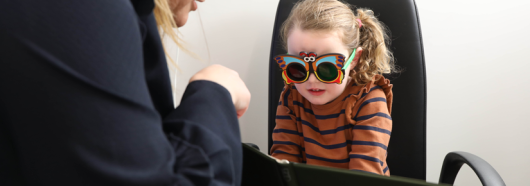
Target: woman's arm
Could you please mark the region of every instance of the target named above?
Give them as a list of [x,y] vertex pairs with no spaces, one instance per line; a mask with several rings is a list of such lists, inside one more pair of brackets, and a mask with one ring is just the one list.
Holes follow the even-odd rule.
[[240,180],[241,150],[236,112],[227,90],[210,82],[194,82],[190,84],[180,107],[166,115],[161,115],[154,105],[149,86],[165,86],[151,82],[146,82],[147,55],[142,47],[144,36],[140,30],[145,29],[129,1],[86,0],[76,1],[4,1],[0,2],[0,118],[0,158],[0,173],[10,172],[0,175],[0,185],[150,185],[238,185]]
[[[239,128],[236,111],[230,97],[230,93],[222,86],[211,81],[199,80],[190,83],[186,89],[180,105],[164,119],[164,129],[167,133],[172,145],[176,150],[176,162],[173,167],[179,178],[178,183],[202,183],[210,181],[215,185],[239,185],[241,179],[242,159],[242,149]],[[181,148],[188,149],[183,151]]]

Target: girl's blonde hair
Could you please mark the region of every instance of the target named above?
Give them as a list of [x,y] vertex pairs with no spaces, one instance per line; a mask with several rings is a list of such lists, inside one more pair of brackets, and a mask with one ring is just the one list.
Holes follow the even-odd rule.
[[[350,54],[356,47],[362,47],[363,50],[359,62],[350,74],[356,84],[363,85],[371,81],[375,75],[380,75],[394,72],[396,69],[392,53],[384,42],[390,42],[385,25],[376,18],[372,10],[362,8],[356,9],[358,15],[355,15],[349,4],[336,0],[304,0],[295,4],[289,16],[282,26],[280,34],[285,48],[287,51],[287,38],[293,28],[297,27],[303,30],[318,31],[330,31],[328,32],[338,31],[344,45],[347,47]],[[362,27],[359,26],[358,18],[362,23]]]

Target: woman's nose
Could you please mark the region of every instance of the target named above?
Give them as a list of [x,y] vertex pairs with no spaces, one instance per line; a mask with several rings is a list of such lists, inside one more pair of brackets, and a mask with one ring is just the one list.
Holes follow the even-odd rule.
[[[197,2],[196,1],[192,1],[192,4],[191,11],[196,11],[198,8]],[[200,1],[198,2],[202,2],[204,1]]]

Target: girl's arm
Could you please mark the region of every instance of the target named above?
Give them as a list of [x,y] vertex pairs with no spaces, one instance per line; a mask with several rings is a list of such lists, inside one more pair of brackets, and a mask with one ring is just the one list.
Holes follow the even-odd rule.
[[385,94],[382,89],[375,89],[363,98],[359,100],[361,106],[353,111],[353,120],[357,121],[352,130],[353,138],[351,142],[352,146],[349,155],[350,158],[349,169],[375,173],[383,175],[390,175],[386,162],[387,150],[392,127],[392,120],[388,108]]
[[293,103],[289,103],[289,99],[290,89],[286,86],[280,97],[280,101],[278,107],[276,117],[276,126],[274,130],[272,135],[273,141],[273,145],[270,152],[273,157],[280,159],[285,159],[289,161],[296,162],[302,162],[303,158],[302,157],[302,142],[300,136],[302,136],[302,133],[298,131],[295,114],[288,107]]

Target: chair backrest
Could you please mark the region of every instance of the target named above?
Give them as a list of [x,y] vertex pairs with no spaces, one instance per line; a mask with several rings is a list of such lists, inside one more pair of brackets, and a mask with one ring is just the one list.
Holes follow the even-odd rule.
[[[392,175],[426,180],[426,78],[423,48],[418,14],[414,0],[342,0],[356,7],[372,9],[377,17],[388,27],[391,33],[391,40],[390,49],[392,50],[398,66],[402,68],[403,72],[389,77],[393,86],[393,106],[391,115],[393,122],[393,128],[388,150],[387,161]],[[275,117],[278,101],[284,84],[281,75],[281,70],[272,58],[279,54],[285,54],[286,50],[282,46],[279,29],[288,16],[293,6],[298,0],[280,0],[278,7],[275,21],[270,55],[269,78],[269,104],[268,127],[269,141],[268,150],[272,145],[272,132],[275,126]]]

